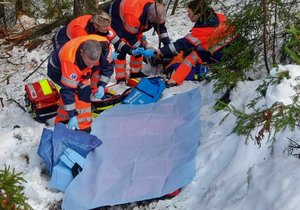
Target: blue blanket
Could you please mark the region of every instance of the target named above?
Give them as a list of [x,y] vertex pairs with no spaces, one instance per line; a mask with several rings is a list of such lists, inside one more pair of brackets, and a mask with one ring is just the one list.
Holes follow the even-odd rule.
[[62,204],[62,208],[66,210],[81,210],[90,209],[103,206],[120,204],[155,198],[163,196],[185,186],[191,182],[196,172],[195,162],[196,152],[199,144],[200,136],[200,91],[197,87],[196,89],[154,103],[142,105],[119,105],[103,112],[99,117],[94,120],[92,127],[92,133],[104,142],[102,145],[89,153],[87,156],[84,169],[72,182],[66,190]]

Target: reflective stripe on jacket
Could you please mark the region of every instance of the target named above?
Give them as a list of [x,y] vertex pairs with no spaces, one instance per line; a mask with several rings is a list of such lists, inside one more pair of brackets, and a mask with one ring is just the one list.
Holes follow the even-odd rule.
[[[202,22],[197,22],[191,31],[192,32],[188,34],[183,38],[181,38],[170,44],[159,49],[164,56],[172,54],[175,55],[181,53],[181,59],[180,64],[177,69],[171,77],[177,84],[181,84],[187,76],[191,70],[194,65],[200,64],[204,62],[211,63],[217,62],[213,58],[214,53],[221,51],[222,48],[230,43],[236,37],[235,33],[233,36],[234,27],[229,25],[226,17],[221,14],[215,13],[215,16],[206,20]],[[184,54],[188,56],[184,56]]]
[[[82,69],[79,65],[82,61],[78,60],[78,54],[80,47],[85,41],[89,40],[93,40],[101,42],[108,42],[107,38],[96,35],[90,35],[86,36],[83,36],[73,39],[68,42],[61,48],[58,56],[61,64],[61,82],[62,84],[60,104],[56,118],[55,122],[65,121],[72,117],[76,115],[80,129],[84,129],[91,125],[91,112],[89,111],[91,108],[90,99],[91,89],[90,84],[91,86],[90,78],[92,73],[92,69],[87,67]],[[93,67],[100,68],[100,62]],[[100,58],[102,63],[103,58],[103,53]]]
[[[90,102],[86,102],[79,100],[77,96],[75,96],[75,103],[76,111],[77,115],[76,116],[78,123],[78,125],[80,130],[84,130],[91,127],[92,121],[91,103]],[[67,122],[69,119],[69,115],[67,111],[66,112],[67,107],[64,103],[62,99],[63,98],[60,98],[59,103],[59,107],[57,111],[57,114],[55,119],[55,123],[62,122]]]
[[[72,88],[77,88],[78,84],[82,79],[84,75],[90,75],[93,73],[92,72],[91,68],[86,68],[82,70],[77,66],[75,61],[76,57],[76,54],[79,47],[82,43],[88,40],[95,40],[101,42],[107,42],[107,38],[96,35],[89,35],[87,36],[82,36],[75,39],[73,39],[66,43],[61,49],[59,53],[59,58],[61,62],[61,67],[62,77],[61,82],[65,85]],[[95,65],[99,65],[99,62],[98,64]]]
[[107,42],[107,46],[109,46],[108,40],[105,37],[97,35],[87,35],[89,36],[84,36],[78,37],[75,39],[71,40],[63,46],[64,47],[60,50],[59,57],[61,61],[65,61],[73,63],[75,62],[76,54],[77,51],[80,45],[84,42],[88,40],[93,40],[101,42]]
[[[81,109],[85,110],[90,109],[90,97],[91,91],[90,84],[91,86],[90,78],[92,73],[92,69],[86,67],[82,69],[82,66],[79,64],[83,61],[78,60],[78,55],[81,44],[88,40],[95,40],[101,42],[108,42],[106,38],[96,35],[90,35],[86,36],[82,36],[71,40],[64,45],[60,50],[58,55],[61,65],[61,82],[63,86],[61,90],[61,103],[65,106],[61,106],[57,116],[57,121],[64,121],[65,117],[72,117],[76,115],[75,108],[77,112],[78,123],[81,119],[81,121],[86,122],[84,119],[90,120],[85,115],[79,120],[81,118],[80,111]],[[100,68],[99,62],[94,67]],[[81,104],[87,105],[86,107],[82,105]],[[64,113],[64,117],[63,118],[62,113]],[[102,59],[103,55],[99,58]]]
[[172,79],[178,84],[180,84],[183,82],[190,72],[193,66],[197,65],[197,63],[202,63],[202,61],[200,57],[198,55],[196,51],[192,51],[190,54],[185,57],[176,70],[172,75],[171,78]]
[[209,19],[204,22],[197,22],[192,29],[191,32],[184,37],[179,39],[172,43],[164,47],[160,48],[160,50],[164,56],[169,55],[175,55],[182,51],[190,51],[190,52],[194,50],[198,51],[202,51],[204,50],[213,53],[221,47],[226,45],[232,41],[235,37],[235,35],[231,35],[235,27],[227,25],[228,19],[223,15],[216,12],[215,16]]

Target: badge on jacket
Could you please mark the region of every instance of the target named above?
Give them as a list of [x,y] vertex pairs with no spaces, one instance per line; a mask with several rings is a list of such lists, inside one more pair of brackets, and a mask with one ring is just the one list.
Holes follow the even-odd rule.
[[76,80],[78,76],[76,74],[72,73],[71,75],[70,73],[70,77],[72,80]]

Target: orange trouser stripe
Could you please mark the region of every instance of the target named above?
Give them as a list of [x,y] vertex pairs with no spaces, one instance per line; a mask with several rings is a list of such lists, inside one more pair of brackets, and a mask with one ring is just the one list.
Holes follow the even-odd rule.
[[[84,101],[79,101],[77,97],[74,98],[76,98],[75,100],[76,108],[82,110],[90,110],[88,111],[79,112],[77,116],[76,116],[78,121],[78,125],[81,131],[82,130],[83,130],[91,127],[92,123],[92,122],[91,103],[83,102]],[[64,107],[62,98],[60,98],[59,101],[60,106],[59,107],[57,111],[57,114],[55,118],[55,124],[59,122],[68,121],[69,119],[68,112],[63,109],[63,107]]]
[[141,71],[142,67],[143,57],[141,56],[136,58],[135,56],[131,55],[130,58],[130,64],[129,62],[130,69],[130,73],[137,73]]
[[122,79],[126,79],[127,75],[126,74],[126,60],[117,60],[119,59],[115,60],[115,72],[116,74],[115,79],[117,80]]
[[183,62],[180,63],[180,64],[174,73],[171,77],[177,84],[181,84],[188,75],[190,72],[193,66],[197,64],[197,63],[200,64],[202,63],[202,60],[201,59],[196,52],[197,51],[192,51],[189,55],[184,58]]

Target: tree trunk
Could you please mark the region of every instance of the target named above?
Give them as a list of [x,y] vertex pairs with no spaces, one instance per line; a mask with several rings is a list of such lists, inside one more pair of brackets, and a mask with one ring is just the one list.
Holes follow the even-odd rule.
[[[36,39],[37,39],[41,36],[42,36],[46,34],[52,33],[56,28],[66,24],[67,23],[72,19],[70,16],[64,16],[63,18],[57,19],[57,20],[53,22],[48,24],[48,23],[41,24],[28,29],[17,34],[12,34],[12,35],[5,38],[5,41],[10,42],[12,42],[16,44],[21,43],[25,41],[29,41],[32,42]],[[32,43],[28,43],[29,45]]]
[[278,10],[278,4],[276,0],[274,4],[274,6],[272,6],[274,9],[274,17],[273,32],[273,37],[272,52],[273,64],[277,63],[276,62],[276,40],[277,42],[276,37],[277,24]]
[[0,38],[2,33],[5,34],[7,29],[7,27],[5,13],[4,3],[2,5],[1,2],[3,2],[4,1],[0,0],[0,36]]
[[264,56],[264,60],[267,72],[269,73],[270,71],[268,64],[268,59],[267,54],[268,56],[269,42],[269,34],[267,28],[268,11],[267,4],[267,0],[262,0],[263,14],[263,40]]
[[178,5],[179,1],[180,0],[175,0],[174,4],[171,14],[172,15],[176,14],[175,13],[175,11]]
[[90,14],[92,14],[98,11],[97,10],[99,4],[99,0],[87,0],[86,3],[86,12]]
[[98,7],[98,9],[103,10],[109,6],[113,1],[114,0],[104,0],[106,1],[101,1],[101,3]]
[[166,3],[167,7],[166,8],[166,12],[168,12],[169,7],[171,3],[171,0],[168,0],[167,5]]
[[31,0],[16,0],[15,4],[16,16],[18,19],[18,16],[25,14],[25,15],[30,16],[31,12]]
[[83,0],[74,0],[74,8],[73,15],[75,19],[76,17],[81,16],[85,14],[85,2],[87,1]]
[[96,13],[98,9],[99,1],[100,0],[74,0],[74,13],[73,11],[74,18],[80,16],[84,15],[85,14],[89,14]]

